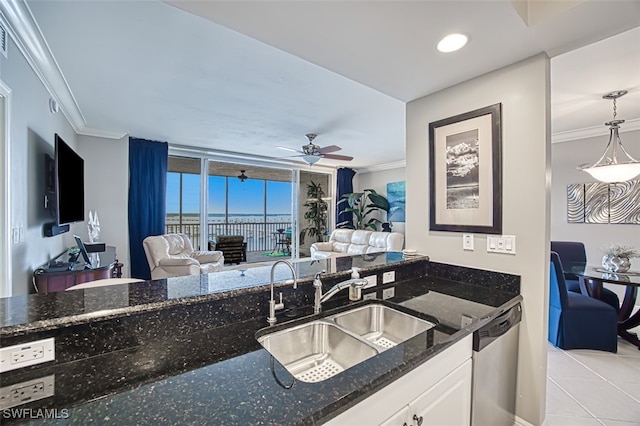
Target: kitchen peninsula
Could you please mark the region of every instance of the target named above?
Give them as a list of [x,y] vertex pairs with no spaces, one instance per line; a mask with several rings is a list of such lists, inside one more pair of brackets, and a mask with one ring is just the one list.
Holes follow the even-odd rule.
[[[520,280],[518,276],[431,262],[427,257],[403,258],[401,253],[388,252],[379,254],[295,262],[295,269],[300,279],[296,291],[287,282],[290,272],[282,266],[275,269],[276,292],[282,292],[285,305],[273,330],[284,328],[289,320],[301,322],[317,317],[312,314],[314,275],[322,270],[323,291],[348,278],[353,267],[360,268],[361,277],[376,276],[377,286],[363,290],[364,299],[371,298],[433,321],[437,326],[325,380],[313,384],[294,379],[256,340],[256,333],[267,326],[270,266],[104,287],[60,293],[0,299],[1,345],[5,347],[55,337],[55,361],[5,372],[0,375],[3,388],[34,382],[51,384],[53,395],[16,405],[12,408],[67,410],[69,424],[103,423],[134,424],[313,424],[326,422],[418,368],[428,367],[430,360],[464,340],[489,321],[518,304]],[[323,305],[323,315],[376,301],[349,302],[345,291]],[[394,281],[382,285],[384,272],[393,272]],[[18,423],[29,419],[14,417],[2,419],[8,423]]]

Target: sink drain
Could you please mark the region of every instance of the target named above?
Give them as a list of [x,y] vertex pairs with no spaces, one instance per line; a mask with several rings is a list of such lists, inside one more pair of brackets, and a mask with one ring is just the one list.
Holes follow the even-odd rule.
[[384,337],[380,337],[380,338],[373,340],[372,343],[381,347],[388,349],[396,346],[396,343]]
[[322,381],[327,379],[345,370],[338,364],[331,360],[326,360],[321,364],[316,366],[310,369],[297,374],[294,376],[298,379],[305,382],[309,382],[313,383]]

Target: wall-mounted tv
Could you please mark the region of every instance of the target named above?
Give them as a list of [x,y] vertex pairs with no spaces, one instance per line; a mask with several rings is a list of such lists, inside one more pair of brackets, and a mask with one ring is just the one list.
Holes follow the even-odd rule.
[[45,163],[47,170],[46,190],[48,202],[47,206],[54,217],[55,222],[45,226],[45,236],[52,236],[69,230],[68,226],[64,226],[75,222],[84,221],[84,161],[59,135],[55,133],[55,157],[52,159],[45,154]]
[[58,225],[68,224],[80,221],[84,221],[84,160],[68,145],[64,141],[57,133],[55,136],[55,164],[54,168],[55,172],[56,206],[56,216]]

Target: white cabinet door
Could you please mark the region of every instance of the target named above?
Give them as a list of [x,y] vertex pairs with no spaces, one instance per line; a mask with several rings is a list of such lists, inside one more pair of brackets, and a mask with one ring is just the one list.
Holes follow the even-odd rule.
[[409,404],[409,419],[407,424],[413,426],[461,426],[470,424],[471,404],[472,364],[471,359],[467,361]]
[[409,420],[409,406],[405,406],[405,407],[389,418],[385,421],[380,424],[380,426],[408,426],[411,424]]
[[[461,410],[470,414],[471,370],[472,336],[469,335],[389,385],[375,393],[349,409],[330,420],[325,424],[331,426],[374,425],[385,424],[402,426],[406,420],[407,426],[419,426],[412,420],[413,412],[401,422],[393,423],[402,416],[401,412],[405,412],[407,405],[429,392],[432,387],[438,387],[437,393],[443,394],[450,392],[452,400],[446,399],[442,404],[452,404],[453,398],[457,397],[467,405],[453,408],[451,416],[455,419],[466,418],[465,422],[449,421],[443,424],[468,425],[470,416],[462,414]],[[458,367],[467,365],[468,362],[469,368],[469,377],[465,386],[454,390],[447,390],[448,383],[456,383],[455,379],[440,386],[449,376],[457,371]],[[428,416],[434,416],[442,411],[434,405],[433,413]],[[465,401],[459,393],[464,390],[468,393]],[[424,425],[429,423],[425,420]]]

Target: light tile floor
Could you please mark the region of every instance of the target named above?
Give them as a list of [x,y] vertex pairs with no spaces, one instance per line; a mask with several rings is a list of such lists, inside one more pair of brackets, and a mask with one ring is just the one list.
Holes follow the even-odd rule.
[[546,426],[570,426],[574,425],[587,426],[640,426],[640,350],[619,338],[617,354],[591,350],[575,350],[565,351],[548,344],[548,360],[546,422]]

